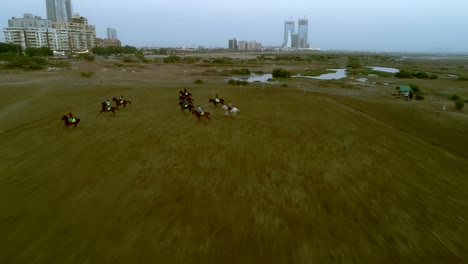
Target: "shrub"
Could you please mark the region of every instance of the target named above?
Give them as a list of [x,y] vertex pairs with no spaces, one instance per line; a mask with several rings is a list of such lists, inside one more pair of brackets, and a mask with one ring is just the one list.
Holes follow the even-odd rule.
[[94,75],[94,72],[82,72],[80,73],[82,77],[90,78],[91,77]]
[[412,73],[413,76],[420,79],[429,79],[429,75],[425,72],[418,72],[416,73]]
[[244,69],[238,69],[240,70],[235,69],[231,70],[231,73],[237,75],[250,75],[251,73],[248,69],[242,68]]
[[413,76],[411,72],[405,70],[401,70],[397,73],[395,73],[395,77],[400,78],[412,78],[412,76]]
[[468,77],[463,76],[459,76],[458,79],[460,81],[468,81]]
[[464,101],[463,99],[459,97],[455,102],[455,107],[457,110],[461,110],[464,106]]
[[418,85],[412,83],[408,85],[411,87],[411,88],[415,96],[415,99],[418,100],[423,100],[424,98],[424,93],[420,88]]
[[431,79],[438,79],[438,75],[434,74],[432,74],[428,77]]
[[9,68],[22,68],[26,70],[37,70],[45,68],[48,64],[47,60],[41,57],[26,57],[22,56],[20,57],[15,57],[10,60],[7,64],[8,69]]
[[281,69],[274,69],[272,72],[272,77],[277,78],[290,78],[291,76],[291,72]]
[[461,97],[455,94],[449,98],[454,101],[455,101],[459,99],[461,99]]
[[180,61],[181,59],[181,57],[175,55],[171,55],[163,59],[163,62],[166,63],[175,63]]
[[288,87],[288,85],[284,83],[279,87]]
[[203,84],[203,81],[199,79],[198,79],[194,81],[194,84]]
[[231,78],[228,82],[228,84],[235,85],[236,84],[236,80],[232,79]]
[[346,66],[348,68],[357,69],[362,67],[362,65],[357,61],[353,61],[349,62]]

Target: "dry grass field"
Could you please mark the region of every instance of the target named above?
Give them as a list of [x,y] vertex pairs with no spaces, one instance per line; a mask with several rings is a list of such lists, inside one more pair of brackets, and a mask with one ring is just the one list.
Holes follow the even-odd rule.
[[[204,69],[194,65],[172,64],[149,64],[120,68],[107,61],[75,62],[71,70],[29,72],[6,70],[0,72],[0,256],[0,263],[381,263],[468,263],[468,110],[455,111],[450,101],[442,95],[455,92],[468,98],[467,83],[453,81],[446,78],[418,82],[426,92],[426,100],[407,102],[390,95],[395,85],[362,85],[355,88],[340,88],[339,84],[324,87],[320,81],[294,78],[285,86],[255,83],[242,87],[229,85],[224,77],[209,77],[201,75]],[[193,114],[181,112],[177,105],[178,91],[184,88],[193,93],[195,101],[212,114],[211,120],[199,122]],[[101,102],[121,94],[133,103],[115,114],[99,113]],[[216,94],[240,108],[241,114],[233,118],[224,116],[222,109],[212,109],[207,100]],[[76,128],[64,129],[60,118],[71,110],[82,121]],[[79,75],[83,71],[96,72],[90,79]],[[205,84],[193,85],[195,79],[202,79]],[[394,83],[400,81],[390,78],[381,82]],[[447,111],[441,109],[441,104],[447,104]],[[266,71],[273,66],[259,66]]]

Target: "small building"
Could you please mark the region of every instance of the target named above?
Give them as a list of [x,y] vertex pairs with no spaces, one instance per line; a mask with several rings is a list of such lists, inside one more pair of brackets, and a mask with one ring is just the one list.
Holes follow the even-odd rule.
[[400,85],[399,87],[398,85],[396,89],[400,92],[398,93],[402,94],[412,92],[412,90],[411,86],[407,85]]

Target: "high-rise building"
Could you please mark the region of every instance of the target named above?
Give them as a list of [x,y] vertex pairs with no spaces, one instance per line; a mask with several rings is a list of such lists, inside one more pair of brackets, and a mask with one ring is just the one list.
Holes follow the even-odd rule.
[[299,19],[298,22],[298,31],[299,37],[298,42],[298,48],[307,48],[309,47],[308,40],[308,20],[306,19]]
[[107,28],[107,39],[118,39],[117,36],[117,31],[113,28]]
[[284,38],[283,42],[282,47],[287,48],[309,48],[308,39],[308,19],[298,19],[298,30],[295,34],[295,25],[294,21],[288,20],[290,21],[285,21],[284,28]]
[[12,18],[8,20],[8,27],[25,28],[29,28],[33,27],[38,28],[46,28],[51,26],[50,21],[46,19],[43,19],[39,16],[35,16],[31,14],[24,14],[23,18],[18,18],[12,17]]
[[295,22],[293,21],[285,21],[284,28],[284,40],[282,46],[285,47],[291,47],[291,41],[290,43],[291,38],[291,34],[294,34],[295,32],[294,27],[295,29]]
[[236,39],[234,38],[232,39],[230,39],[229,42],[229,49],[232,50],[238,50],[238,44]]
[[71,0],[46,0],[47,19],[51,21],[52,22],[67,22],[71,20],[72,18],[72,5]]

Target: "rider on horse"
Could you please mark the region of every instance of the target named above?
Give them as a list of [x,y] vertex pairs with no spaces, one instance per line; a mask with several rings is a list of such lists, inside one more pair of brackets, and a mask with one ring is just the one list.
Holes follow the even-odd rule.
[[106,103],[106,107],[107,111],[110,111],[111,109],[111,104],[109,100],[107,100]]
[[122,94],[121,96],[120,94],[119,101],[122,105],[124,102]]
[[183,106],[185,108],[187,108],[189,105],[189,103],[187,99],[185,98],[184,97]]
[[228,111],[232,110],[233,107],[231,102],[229,102],[228,105]]
[[204,113],[203,109],[202,109],[201,105],[198,105],[198,113],[201,115],[205,114]]
[[217,105],[220,101],[219,97],[218,99],[218,94],[216,93],[215,101]]
[[68,118],[68,122],[70,123],[74,123],[76,120],[72,113],[70,111],[67,116]]

